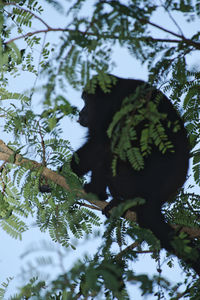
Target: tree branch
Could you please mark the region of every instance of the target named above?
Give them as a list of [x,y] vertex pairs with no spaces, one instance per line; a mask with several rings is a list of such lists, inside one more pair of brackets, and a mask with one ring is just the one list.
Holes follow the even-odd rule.
[[[88,35],[96,37],[96,34],[94,33],[88,32],[76,31],[71,29],[61,28],[54,28],[50,27],[52,28],[43,29],[34,31],[35,32],[29,32],[25,34],[11,39],[4,43],[7,44],[8,44],[20,39],[30,37],[37,34],[44,33],[53,32],[51,31],[57,32],[61,31],[66,32],[77,32],[85,36],[86,35]],[[179,43],[183,42],[196,48],[196,49],[200,49],[200,43],[192,41],[193,40],[187,39],[182,37],[182,39],[167,39],[148,37],[142,37],[141,40],[149,40],[153,42],[158,42],[175,43]],[[106,35],[102,34],[102,37],[105,39],[114,39],[118,40],[120,38],[117,36],[113,36],[105,34]],[[135,38],[132,39],[135,40]]]
[[24,11],[28,13],[37,19],[42,23],[48,28],[50,29],[51,27],[41,18],[31,11],[20,6],[13,2],[8,2],[10,3],[4,3],[4,7],[5,6],[11,5],[14,6],[20,10]]
[[8,44],[20,39],[25,38],[41,33],[46,33],[52,31],[68,31],[68,30],[61,28],[49,28],[45,29],[37,30],[33,32],[29,32],[20,36],[16,37],[11,39],[4,43],[7,44]]
[[[0,160],[10,163],[10,157],[14,155],[15,155],[15,159],[13,163],[18,166],[26,167],[27,169],[32,170],[40,168],[42,168],[42,176],[43,176],[48,179],[60,186],[64,188],[65,190],[70,191],[70,186],[66,183],[66,179],[62,176],[51,170],[43,166],[42,164],[35,161],[24,158],[19,154],[15,154],[15,152],[11,149],[1,140],[0,141]],[[106,201],[94,200],[87,199],[87,194],[83,191],[85,190],[77,190],[77,196],[85,199],[92,204],[92,206],[88,205],[88,207],[92,209],[103,210],[108,204]],[[197,228],[183,227],[182,226],[181,231],[186,232],[191,238],[200,237],[200,229]],[[125,218],[131,221],[132,221],[136,222],[137,218],[136,213],[132,211],[127,211],[125,215]],[[179,229],[181,225],[178,225],[170,224],[171,227],[175,229]]]
[[[174,40],[174,42],[178,43],[182,42],[186,42],[185,43],[195,47],[195,48],[200,49],[200,43],[196,42],[195,42],[190,39],[185,38],[185,36],[183,35],[177,34],[167,29],[152,22],[144,20],[141,20],[141,22],[144,22],[160,30],[168,33],[179,38],[181,40]],[[167,38],[166,40],[160,39],[156,39],[152,38],[152,41],[161,41],[170,42],[170,38],[169,41]]]
[[160,5],[162,6],[169,16],[169,17],[178,29],[182,36],[184,35],[182,29],[181,28],[172,15],[168,8],[165,4]]
[[[15,154],[15,152],[11,149],[1,140],[0,141],[0,160],[10,163],[10,157],[14,155],[15,155],[15,158],[14,162],[13,162],[15,165],[24,167],[30,170],[34,170],[37,169],[42,168],[42,172],[41,175],[60,186],[64,188],[65,190],[70,191],[70,188],[66,181],[65,177],[43,166],[43,164],[41,163],[36,162],[36,161],[23,158],[23,156],[19,154]],[[93,205],[95,205],[101,209],[101,210],[104,209],[107,204],[106,202],[102,201],[95,200],[91,201],[87,199],[87,194],[83,191],[85,190],[77,190],[77,196],[79,197],[83,197]]]
[[141,22],[146,23],[160,30],[168,33],[181,39],[185,39],[185,37],[183,35],[177,34],[176,33],[169,30],[165,28],[150,21],[144,20],[146,19],[141,19]]
[[[20,6],[13,2],[9,2],[11,3],[6,3],[3,5],[11,5],[16,7],[20,10],[22,10],[30,14],[37,19],[43,24],[47,27],[47,29],[37,30],[33,32],[29,32],[25,34],[9,40],[5,43],[7,44],[23,38],[29,37],[37,34],[50,32],[53,31],[74,32],[78,32],[84,36],[87,35],[96,36],[96,33],[89,32],[89,26],[85,32],[70,29],[64,28],[53,28],[47,24],[44,20],[31,11]],[[148,24],[160,30],[170,34],[179,38],[178,40],[176,39],[160,39],[148,37],[143,37],[143,39],[149,39],[154,42],[160,42],[177,43],[184,42],[189,45],[193,46],[197,49],[200,49],[200,43],[192,41],[191,39],[187,39],[182,33],[181,35],[167,29],[159,25],[145,19],[138,19],[140,22]],[[118,41],[119,37],[117,36],[111,36],[106,34],[102,34],[102,37],[106,38],[117,39]]]

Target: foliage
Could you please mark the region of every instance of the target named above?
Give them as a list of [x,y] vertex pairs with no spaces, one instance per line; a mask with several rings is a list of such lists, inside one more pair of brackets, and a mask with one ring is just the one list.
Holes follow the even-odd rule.
[[[193,191],[200,186],[200,73],[198,65],[192,66],[188,61],[188,57],[196,54],[200,49],[200,30],[188,38],[179,24],[179,18],[184,19],[187,24],[199,21],[200,13],[200,0],[172,0],[162,1],[136,0],[118,1],[110,0],[98,1],[76,0],[69,4],[58,0],[51,1],[45,0],[54,13],[59,13],[66,23],[61,27],[53,27],[54,20],[45,20],[42,2],[33,0],[17,0],[13,2],[6,0],[0,2],[0,78],[1,82],[0,95],[1,102],[0,115],[4,122],[1,127],[10,139],[7,150],[13,153],[5,160],[6,153],[0,144],[0,159],[4,161],[0,167],[0,225],[12,238],[21,239],[24,231],[28,230],[27,217],[32,215],[41,231],[47,231],[53,241],[61,244],[63,251],[73,251],[77,248],[76,241],[81,239],[85,242],[95,236],[94,227],[100,225],[101,219],[93,212],[94,206],[87,204],[85,195],[80,193],[84,179],[80,179],[72,173],[69,166],[72,150],[70,142],[62,138],[63,123],[66,118],[75,119],[78,111],[68,96],[70,87],[79,90],[86,85],[92,93],[97,81],[106,93],[109,89],[111,83],[105,73],[111,73],[116,65],[113,54],[113,49],[118,46],[127,49],[130,55],[148,67],[149,82],[169,95],[175,105],[185,120],[191,147],[192,170],[190,176],[193,180],[194,186],[189,185],[187,192],[182,189],[172,205],[165,205],[163,211],[168,221],[174,224],[199,229],[199,195]],[[199,299],[200,290],[199,281],[186,266],[183,266],[186,276],[183,282],[178,282],[174,285],[162,276],[158,243],[153,234],[122,218],[123,212],[137,203],[144,203],[145,199],[135,199],[116,208],[102,230],[103,234],[97,233],[101,238],[101,244],[93,256],[86,256],[74,263],[70,269],[62,268],[57,278],[41,279],[39,269],[49,264],[51,274],[55,264],[45,256],[36,267],[36,274],[32,275],[32,269],[28,272],[20,290],[12,299],[132,299],[128,292],[129,287],[140,286],[142,296],[153,295],[154,299]],[[133,167],[138,170],[144,168],[144,157],[150,154],[154,144],[164,153],[174,149],[166,134],[162,122],[167,116],[158,113],[156,106],[150,100],[146,106],[145,90],[138,89],[136,93],[125,99],[122,108],[115,116],[108,130],[108,136],[112,138],[113,151],[117,155],[113,162],[113,172],[116,172],[117,158],[128,159]],[[157,263],[158,274],[149,275],[134,272],[134,263],[142,253],[148,252]],[[141,126],[144,119],[149,121],[149,126],[143,128],[138,147],[130,148],[130,142],[136,138],[135,126]],[[175,29],[164,27],[155,16],[160,14],[168,17]],[[25,77],[25,88],[21,92],[16,84],[14,92],[11,88],[13,80],[17,82],[21,75]],[[10,279],[5,280],[0,289],[0,299],[4,298]],[[69,189],[64,188],[56,179],[56,175],[65,176]],[[88,82],[93,74],[97,74],[95,81],[90,87]],[[46,176],[47,168],[55,171],[51,178]],[[40,193],[41,186],[50,189],[51,193]],[[187,248],[179,237],[177,247]],[[168,266],[173,268],[173,259],[168,257]],[[29,86],[27,77],[34,78],[33,84]],[[49,33],[53,34],[54,40],[48,39]],[[177,124],[171,124],[174,130],[178,130]],[[135,111],[134,119],[130,117],[130,112]],[[149,250],[144,250],[144,242]],[[138,77],[134,70],[133,76]],[[34,160],[40,163],[35,165]]]
[[[136,93],[124,99],[122,106],[119,112],[116,113],[108,129],[108,135],[112,140],[112,150],[116,157],[114,160],[114,166],[116,166],[116,159],[119,158],[122,160],[128,160],[135,170],[140,170],[144,168],[144,157],[150,155],[152,151],[152,147],[157,148],[164,154],[168,151],[173,152],[173,146],[166,133],[162,122],[166,120],[166,114],[162,114],[158,112],[157,107],[160,97],[158,96],[155,102],[148,100],[149,96],[144,97],[151,94],[151,90],[144,86],[136,89]],[[169,128],[173,126],[173,130],[178,130],[178,124],[168,124]],[[138,136],[137,133],[141,127],[141,136]],[[132,147],[132,141],[135,141],[135,145],[139,147]],[[113,168],[113,173],[116,174],[116,168]],[[132,112],[134,112],[134,118],[132,118]]]

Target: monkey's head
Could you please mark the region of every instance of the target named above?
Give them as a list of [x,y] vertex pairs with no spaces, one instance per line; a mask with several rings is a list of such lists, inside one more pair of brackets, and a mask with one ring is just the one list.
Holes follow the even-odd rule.
[[[87,87],[83,90],[82,94],[82,98],[84,101],[84,106],[80,112],[78,121],[82,127],[88,127],[90,131],[97,133],[98,129],[105,133],[107,131],[108,127],[111,122],[113,117],[117,110],[119,110],[121,101],[118,100],[120,94],[116,84],[110,84],[108,89],[103,90],[97,82],[92,90]],[[117,81],[117,78],[114,79]]]

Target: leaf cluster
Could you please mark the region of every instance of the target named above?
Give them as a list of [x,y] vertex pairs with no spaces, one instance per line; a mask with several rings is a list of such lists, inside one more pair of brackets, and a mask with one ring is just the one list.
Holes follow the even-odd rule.
[[[117,159],[119,158],[124,161],[128,160],[136,171],[144,168],[144,158],[147,157],[157,148],[164,154],[168,151],[173,152],[173,145],[168,138],[165,128],[167,123],[166,114],[160,113],[158,111],[159,102],[162,95],[156,96],[156,99],[151,99],[148,95],[152,94],[148,87],[143,86],[138,88],[135,93],[124,99],[121,109],[115,114],[107,132],[112,144],[112,150],[115,155],[112,166],[113,166],[113,173],[116,174]],[[168,124],[168,126],[173,126],[173,130],[178,130],[178,124]],[[138,132],[142,132],[139,137]]]

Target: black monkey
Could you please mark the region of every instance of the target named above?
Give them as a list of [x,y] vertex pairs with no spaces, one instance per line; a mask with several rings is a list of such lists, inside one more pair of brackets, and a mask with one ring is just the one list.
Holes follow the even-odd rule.
[[[174,230],[165,222],[164,217],[161,212],[162,205],[176,194],[178,190],[185,182],[188,169],[189,155],[189,144],[186,131],[182,120],[178,113],[168,98],[159,91],[143,81],[131,79],[124,79],[114,76],[116,83],[112,85],[109,93],[103,91],[98,83],[94,94],[84,89],[82,96],[85,103],[84,107],[80,112],[79,121],[82,126],[88,127],[88,137],[86,143],[72,156],[71,168],[78,176],[82,176],[91,170],[92,173],[90,182],[84,186],[85,191],[96,194],[101,201],[107,199],[106,188],[108,187],[113,199],[111,203],[115,206],[123,201],[140,197],[145,199],[145,204],[133,208],[137,215],[137,220],[140,226],[151,230],[160,241],[162,247],[171,252],[175,252],[171,243],[171,241],[174,236]],[[114,117],[115,113],[119,111],[125,98],[135,93],[139,86],[143,91],[148,90],[149,95],[146,100],[156,103],[158,112],[166,116],[160,120],[173,147],[172,151],[168,150],[163,154],[156,145],[152,142],[150,154],[144,157],[144,168],[139,170],[134,170],[130,163],[126,160],[117,159],[116,176],[114,176],[111,167],[114,155],[111,149],[111,139],[108,139],[107,130]],[[139,147],[142,130],[150,120],[144,120],[136,126],[137,138],[132,141],[132,147]],[[200,274],[200,267],[187,257],[185,261],[194,268],[196,272]],[[178,124],[178,129],[175,130],[174,124]],[[132,112],[132,118],[134,118],[134,112]]]

